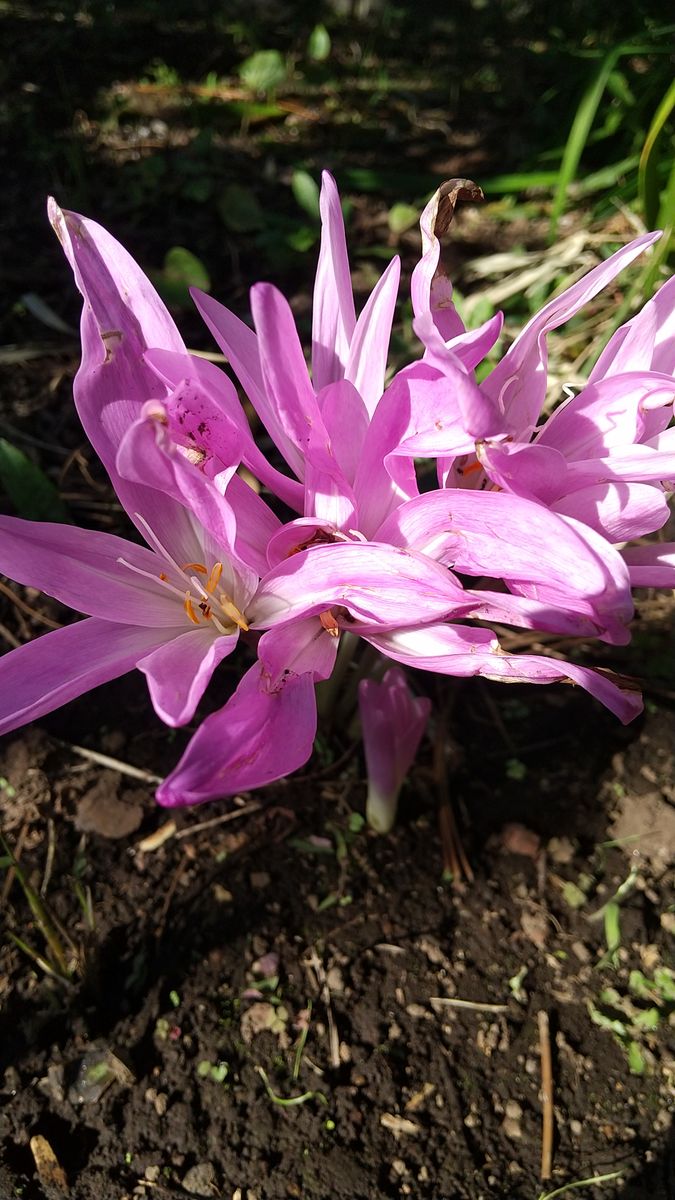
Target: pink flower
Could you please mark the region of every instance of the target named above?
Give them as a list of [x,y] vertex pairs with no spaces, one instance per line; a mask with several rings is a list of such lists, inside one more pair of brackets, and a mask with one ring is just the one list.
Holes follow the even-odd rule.
[[389,832],[395,821],[399,794],[406,775],[414,759],[431,711],[431,702],[426,698],[413,696],[402,671],[397,668],[390,668],[379,683],[372,679],[363,679],[359,686],[359,706],[368,778],[366,817],[372,828],[381,833]]
[[[0,659],[0,729],[7,731],[136,666],[146,675],[155,710],[171,726],[189,722],[216,666],[242,641],[255,656],[229,700],[203,722],[157,795],[163,805],[188,804],[263,785],[301,766],[311,753],[316,726],[315,683],[331,676],[342,632],[353,632],[394,661],[447,674],[539,683],[578,682],[626,721],[640,709],[640,699],[601,672],[537,655],[505,655],[493,630],[467,621],[490,621],[624,643],[632,610],[630,583],[673,571],[669,549],[659,559],[610,545],[608,517],[589,501],[570,509],[569,495],[607,482],[646,480],[649,498],[633,493],[625,528],[647,528],[665,503],[660,473],[671,451],[665,418],[672,382],[665,369],[670,341],[660,336],[661,308],[618,338],[599,377],[530,442],[545,379],[545,331],[585,301],[617,267],[606,263],[531,322],[484,386],[477,385],[472,369],[499,335],[499,320],[468,334],[453,309],[449,284],[435,275],[439,249],[433,228],[433,200],[423,216],[424,252],[412,284],[417,328],[424,346],[423,359],[402,371],[385,387],[386,361],[399,269],[394,260],[356,319],[340,205],[334,181],[325,174],[321,197],[323,228],[315,283],[311,380],[289,306],[273,286],[259,283],[250,294],[255,333],[210,297],[197,294],[196,301],[289,470],[283,473],[257,448],[231,380],[215,366],[189,354],[160,298],[126,251],[95,223],[51,207],[51,215],[83,296],[82,361],[73,389],[80,417],[146,547],[106,534],[0,518],[0,569],[87,614],[87,619],[22,647]],[[422,732],[429,704],[413,700],[398,668],[362,690],[368,761],[380,805],[392,805]],[[501,470],[500,488],[443,487],[420,496],[414,462],[420,454],[438,458],[442,482],[467,483],[466,465],[485,482]],[[300,515],[282,525],[273,508],[236,473],[242,462],[266,490]],[[387,779],[383,759],[386,726],[399,748]],[[613,441],[617,396],[626,431]],[[552,496],[554,456],[565,485]],[[628,354],[640,357],[634,371],[624,370]],[[454,573],[482,580],[474,590]]]

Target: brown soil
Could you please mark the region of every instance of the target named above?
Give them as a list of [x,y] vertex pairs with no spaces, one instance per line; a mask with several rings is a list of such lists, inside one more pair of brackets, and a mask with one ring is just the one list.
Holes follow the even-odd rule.
[[[674,1158],[666,1142],[672,1069],[664,1026],[640,1038],[646,1073],[631,1075],[625,1051],[610,1032],[593,1024],[587,1006],[609,985],[626,997],[630,969],[649,975],[667,960],[674,922],[668,907],[667,828],[673,817],[673,714],[652,704],[641,728],[622,731],[580,694],[541,689],[462,688],[461,719],[452,730],[465,750],[452,784],[476,878],[471,885],[444,885],[431,781],[422,765],[413,777],[395,833],[383,839],[354,828],[364,791],[360,760],[314,769],[262,796],[257,812],[224,804],[175,816],[176,832],[154,850],[140,844],[173,816],[155,809],[149,785],[89,762],[62,743],[88,745],[154,772],[165,770],[165,746],[135,676],[127,678],[27,731],[3,742],[0,758],[3,829],[20,856],[25,878],[45,899],[74,944],[76,968],[72,984],[50,980],[9,940],[2,951],[2,1106],[0,1144],[8,1196],[95,1198],[124,1196],[356,1197],[504,1198],[530,1200],[562,1183],[621,1170],[622,1178],[583,1191],[590,1197],[672,1198]],[[548,1013],[553,1064],[555,1133],[552,1180],[539,1182],[542,1127],[538,1013]],[[588,921],[627,876],[632,862],[637,868],[635,887],[620,907],[621,939],[615,966],[605,964],[604,923]],[[5,907],[7,927],[43,953],[45,948],[16,879]],[[68,1193],[38,1177],[30,1143],[36,1134],[46,1138],[68,1181]],[[606,849],[618,819],[625,837],[627,818],[639,840]],[[569,903],[565,880],[588,888],[589,900],[577,910]],[[88,929],[74,882],[91,891],[94,929]]]

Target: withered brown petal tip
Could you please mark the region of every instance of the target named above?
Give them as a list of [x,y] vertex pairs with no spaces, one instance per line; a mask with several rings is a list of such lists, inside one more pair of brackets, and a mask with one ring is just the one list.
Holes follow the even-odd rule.
[[434,227],[434,231],[437,237],[441,237],[447,230],[453,219],[458,202],[479,202],[484,200],[484,194],[481,188],[474,181],[464,178],[454,178],[444,182],[439,189],[439,202]]

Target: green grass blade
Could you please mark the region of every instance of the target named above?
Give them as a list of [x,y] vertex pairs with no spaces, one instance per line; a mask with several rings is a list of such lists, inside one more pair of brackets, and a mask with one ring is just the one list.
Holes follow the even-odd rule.
[[658,158],[655,150],[664,126],[675,106],[675,79],[659,104],[646,137],[640,157],[638,172],[638,187],[644,220],[648,228],[654,228],[659,215],[659,192],[657,166]]
[[575,178],[580,159],[589,136],[593,122],[608,80],[622,51],[621,47],[612,50],[606,55],[584,93],[577,109],[565,147],[562,160],[551,212],[549,235],[551,242],[555,239],[560,219],[565,208],[570,185]]
[[619,1178],[623,1174],[623,1170],[618,1170],[602,1175],[595,1175],[586,1179],[571,1182],[560,1187],[546,1194],[542,1193],[538,1200],[553,1200],[572,1190],[596,1185]]
[[558,179],[558,170],[538,170],[536,171],[512,173],[495,176],[485,181],[480,181],[487,199],[491,199],[494,194],[505,194],[518,193],[532,189],[548,189],[554,186]]
[[668,182],[664,191],[660,209],[657,218],[657,227],[663,230],[663,235],[652,252],[642,282],[642,291],[645,299],[649,299],[653,293],[663,266],[675,248],[675,162],[673,162]]

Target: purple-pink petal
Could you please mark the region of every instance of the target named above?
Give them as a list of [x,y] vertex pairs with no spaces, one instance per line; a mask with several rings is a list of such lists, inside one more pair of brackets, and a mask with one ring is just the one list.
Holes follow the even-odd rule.
[[75,403],[85,431],[109,473],[122,504],[141,530],[136,513],[150,522],[164,542],[169,537],[177,506],[166,498],[159,507],[148,488],[119,478],[114,463],[120,440],[147,400],[164,398],[166,389],[143,359],[148,347],[159,347],[187,357],[184,344],[168,312],[152,285],[124,248],[105,229],[75,213],[63,211],[51,200],[48,214],[71,266],[84,302],[81,321],[82,359],[74,384]]
[[580,524],[551,512],[542,504],[504,492],[472,492],[454,488],[427,493],[398,507],[377,533],[378,539],[410,548],[430,556],[464,574],[504,579],[514,592],[588,617],[613,640],[625,641],[625,625],[633,613],[628,576],[619,553],[599,535]]
[[389,343],[400,277],[400,260],[396,256],[390,263],[375,287],[359,317],[351,339],[349,354],[345,368],[345,379],[353,384],[364,402],[368,413],[372,416],[383,393]]
[[[320,415],[314,391],[310,380],[292,312],[286,298],[271,284],[259,283],[251,289],[251,308],[258,337],[258,345],[264,388],[269,401],[271,414],[265,422],[270,433],[300,479],[304,477],[304,456],[309,439],[310,430],[320,424]],[[280,438],[291,448],[291,462],[285,451]]]
[[[160,572],[168,570],[167,563],[151,550],[111,534],[52,523],[27,521],[18,518],[0,517],[0,571],[21,584],[37,588],[79,612],[126,625],[169,628],[180,623],[181,613],[180,600],[165,589],[160,579]],[[133,570],[121,563],[122,559],[138,570]]]
[[257,629],[269,628],[337,606],[346,609],[351,619],[363,625],[375,625],[382,628],[465,614],[471,606],[461,586],[448,570],[422,555],[380,544],[348,542],[332,545],[317,545],[282,562],[265,577],[249,607],[251,623]]
[[666,496],[660,488],[648,484],[629,482],[602,482],[571,491],[556,500],[553,507],[557,513],[572,518],[599,533],[611,543],[624,542],[654,532],[662,527],[668,520],[670,513]]
[[261,664],[255,663],[244,676],[232,697],[224,707],[206,718],[194,735],[177,766],[158,788],[156,795],[159,804],[170,807],[192,805],[262,786],[287,775],[305,763],[311,754],[316,730],[316,703],[311,675],[288,675],[275,691],[266,690]]
[[137,668],[146,675],[152,703],[158,716],[170,726],[181,726],[190,721],[215,669],[223,659],[233,651],[238,641],[238,633],[217,637],[212,627],[190,629],[169,640],[138,661]]
[[94,618],[88,618],[46,634],[0,657],[0,734],[5,734],[52,711],[84,693],[132,670],[140,659],[161,644],[168,635],[167,628],[141,628]]
[[675,588],[675,542],[664,542],[627,548],[622,551],[622,555],[628,567],[633,587],[656,587]]
[[312,342],[312,375],[317,393],[326,386],[343,378],[349,355],[349,350],[356,323],[356,319],[344,225],[339,195],[334,178],[324,170],[320,198],[320,209],[322,224],[321,243],[314,288]]
[[675,275],[663,284],[652,298],[635,317],[619,328],[608,342],[591,373],[589,383],[624,372],[648,370],[669,374],[675,372]]
[[260,639],[258,646],[258,657],[263,667],[263,675],[267,688],[273,691],[282,683],[289,671],[297,675],[310,674],[316,682],[329,677],[334,667],[340,637],[332,635],[322,624],[318,616],[311,616],[268,631]]
[[598,293],[623,269],[659,237],[660,233],[649,233],[633,241],[593,269],[580,280],[546,305],[531,319],[482,385],[485,394],[496,401],[506,418],[511,431],[520,436],[528,436],[535,427],[545,398],[547,357],[546,334],[566,322]]
[[461,677],[477,676],[507,683],[549,684],[556,682],[572,682],[582,687],[602,703],[624,723],[628,723],[642,711],[642,698],[631,683],[597,670],[537,655],[512,655],[504,653],[494,635],[488,630],[461,630],[456,627],[441,625],[368,636],[368,640],[390,658],[410,666]]
[[368,779],[366,813],[369,824],[379,832],[388,832],[395,819],[398,795],[406,775],[414,759],[431,712],[431,701],[425,697],[414,698],[403,673],[399,668],[392,668],[385,673],[381,682],[371,679],[363,679],[359,685],[359,709]]

